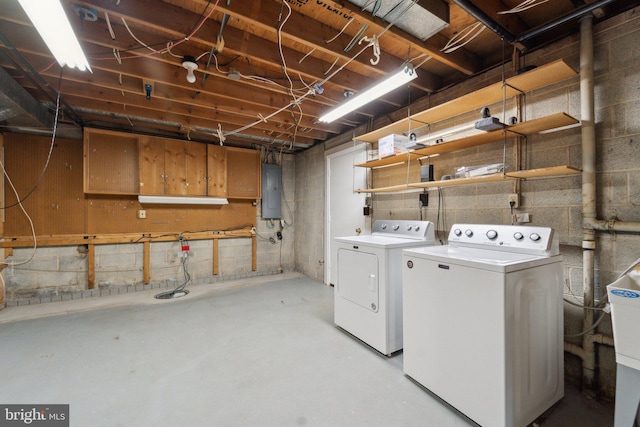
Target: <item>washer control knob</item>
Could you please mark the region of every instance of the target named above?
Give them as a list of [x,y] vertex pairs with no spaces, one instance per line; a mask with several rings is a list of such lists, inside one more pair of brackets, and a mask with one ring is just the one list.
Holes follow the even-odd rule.
[[407,231],[411,231],[412,230],[412,226],[411,225],[407,225],[406,228]]
[[518,232],[516,232],[513,237],[518,241],[521,241],[524,237],[522,233]]
[[394,226],[392,227],[394,231],[397,231],[400,227],[399,225],[395,224],[396,225],[392,225]]
[[385,223],[381,225],[381,229],[385,230],[386,228],[387,230],[387,224]]
[[497,238],[498,234],[495,230],[488,230],[486,234],[487,237],[491,240],[493,240]]
[[540,235],[536,233],[532,233],[530,236],[530,239],[535,242],[539,241],[541,238],[541,236]]
[[462,232],[460,229],[456,229],[455,228],[454,233],[456,236],[461,236]]
[[420,230],[421,227],[418,225],[416,225],[414,229],[416,232]]
[[473,231],[471,229],[467,229],[465,232],[465,235],[468,237],[472,237],[473,235]]

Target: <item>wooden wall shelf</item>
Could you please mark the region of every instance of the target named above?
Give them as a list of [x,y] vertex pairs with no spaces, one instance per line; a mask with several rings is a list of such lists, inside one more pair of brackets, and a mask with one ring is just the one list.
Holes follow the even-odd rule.
[[523,135],[531,134],[554,129],[579,123],[579,121],[565,113],[559,113],[551,115],[505,127],[506,128],[488,132],[483,132],[447,142],[418,149],[377,160],[355,164],[355,166],[372,168],[391,165],[417,159],[426,156],[451,152],[466,149],[485,144],[502,140],[504,138],[511,138]]
[[580,174],[582,170],[566,165],[560,166],[509,172],[463,178],[458,178],[447,180],[420,182],[411,183],[393,186],[375,188],[371,189],[359,189],[355,191],[358,193],[376,193],[403,192],[412,191],[418,189],[440,188],[498,182],[517,179],[526,179],[549,178]]
[[499,82],[463,96],[415,114],[372,132],[356,137],[355,140],[372,143],[377,143],[379,138],[392,134],[403,134],[411,129],[435,122],[491,104],[498,102],[506,98],[515,96],[524,93],[558,82],[577,75],[576,71],[562,60],[554,62],[538,67],[530,71],[506,79],[504,84]]

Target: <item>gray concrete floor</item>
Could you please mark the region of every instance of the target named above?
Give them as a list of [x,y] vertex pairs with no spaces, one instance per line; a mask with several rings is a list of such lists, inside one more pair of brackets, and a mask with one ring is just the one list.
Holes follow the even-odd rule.
[[[175,300],[154,300],[155,291],[11,308],[0,311],[0,403],[70,404],[71,426],[453,426],[468,426],[473,424],[402,374],[402,352],[386,359],[333,325],[333,288],[291,272],[282,275],[227,282],[221,290],[219,285],[191,285],[189,295]],[[539,422],[542,427],[604,427],[613,425],[613,404],[590,399],[568,384],[565,398]]]

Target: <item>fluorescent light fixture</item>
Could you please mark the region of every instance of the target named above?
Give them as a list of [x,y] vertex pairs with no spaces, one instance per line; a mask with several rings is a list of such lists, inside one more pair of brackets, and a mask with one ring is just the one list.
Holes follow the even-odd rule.
[[212,197],[192,197],[170,196],[160,196],[138,195],[138,201],[142,204],[186,204],[209,205],[224,205],[228,204],[228,200],[226,198]]
[[68,19],[59,0],[18,0],[24,10],[38,32],[61,67],[67,66],[71,68],[77,68],[82,71],[87,69],[91,71],[89,64],[75,35]]
[[330,111],[319,118],[320,122],[330,123],[339,118],[382,96],[403,85],[409,82],[417,77],[415,70],[410,64],[406,64],[402,68],[375,85],[348,100],[347,102]]

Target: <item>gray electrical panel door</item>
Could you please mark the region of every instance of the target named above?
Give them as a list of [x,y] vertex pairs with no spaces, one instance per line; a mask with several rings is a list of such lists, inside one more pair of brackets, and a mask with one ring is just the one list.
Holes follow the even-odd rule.
[[262,210],[262,218],[267,219],[278,219],[282,218],[281,207],[282,190],[281,185],[281,166],[276,164],[262,164],[262,200],[261,204]]

